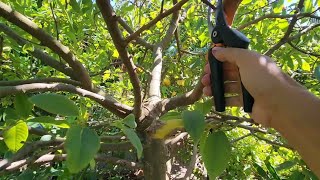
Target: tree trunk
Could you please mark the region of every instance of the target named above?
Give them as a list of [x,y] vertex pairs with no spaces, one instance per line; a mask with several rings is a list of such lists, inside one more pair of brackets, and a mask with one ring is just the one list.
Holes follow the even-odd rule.
[[144,149],[144,172],[145,180],[166,180],[170,178],[167,175],[167,167],[166,163],[169,157],[168,155],[168,151],[166,145],[164,144],[164,140],[160,139],[155,139],[149,138],[146,145]]

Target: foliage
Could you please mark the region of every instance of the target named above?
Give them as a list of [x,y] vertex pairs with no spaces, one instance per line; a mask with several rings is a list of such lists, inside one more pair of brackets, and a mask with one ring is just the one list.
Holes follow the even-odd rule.
[[[228,108],[226,113],[220,114],[212,110],[212,99],[201,96],[202,89],[199,83],[205,62],[205,55],[210,45],[210,41],[207,22],[207,6],[199,0],[193,1],[178,0],[178,4],[184,2],[180,11],[175,10],[172,15],[162,17],[165,12],[174,7],[173,1],[140,0],[132,1],[112,0],[111,5],[116,16],[106,17],[108,10],[102,11],[102,0],[2,0],[0,4],[5,3],[34,22],[34,29],[25,29],[5,17],[3,8],[0,9],[0,129],[0,169],[1,179],[99,179],[103,177],[109,179],[142,179],[149,169],[145,165],[161,163],[164,158],[171,158],[171,179],[188,176],[198,180],[207,176],[227,179],[318,179],[300,157],[275,130],[264,128],[252,122],[241,108],[233,107]],[[320,94],[320,68],[319,17],[319,1],[305,0],[293,29],[289,29],[298,3],[297,1],[261,1],[243,0],[239,8],[233,26],[241,31],[251,40],[250,49],[272,56],[284,71],[316,95]],[[146,150],[154,139],[161,140],[165,143],[170,156],[154,157],[147,159]],[[126,39],[158,17],[162,18],[138,34],[130,40]],[[151,92],[154,88],[162,96],[154,97]],[[184,175],[174,169],[188,169]],[[10,35],[10,31],[16,33],[20,39]],[[180,16],[174,24],[175,12]],[[27,169],[20,172],[20,167],[25,165]],[[187,131],[190,137],[182,136]],[[86,80],[86,73],[91,81]],[[284,38],[288,31],[290,36]]]

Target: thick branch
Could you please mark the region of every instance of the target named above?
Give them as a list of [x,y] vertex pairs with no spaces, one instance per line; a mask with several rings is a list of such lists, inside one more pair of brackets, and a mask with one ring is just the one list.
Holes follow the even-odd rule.
[[[164,49],[169,45],[169,44],[177,28],[179,19],[179,9],[177,9],[177,10],[173,12],[169,27],[164,37],[160,43],[160,44],[163,50]],[[176,3],[176,0],[172,1],[175,3]]]
[[295,24],[296,24],[297,20],[298,20],[298,16],[297,16],[299,12],[302,8],[303,6],[304,0],[299,0],[299,2],[297,6],[297,10],[296,10],[292,19],[285,34],[276,45],[275,45],[264,54],[268,56],[270,55],[276,50],[281,47],[281,46],[287,42],[287,40],[292,32]]
[[162,100],[162,104],[164,112],[163,113],[163,114],[166,113],[166,112],[176,108],[177,107],[186,106],[192,104],[201,98],[202,94],[203,85],[200,80],[199,80],[195,88],[191,91],[190,91],[183,95],[178,96],[171,98]]
[[[59,71],[65,74],[73,79],[78,79],[73,70],[69,67],[59,62],[52,57],[45,53],[39,49],[38,48],[34,48],[34,51],[29,51],[29,53],[33,56],[37,58],[45,64],[50,66]],[[4,32],[7,35],[14,40],[20,45],[22,46],[28,43],[28,41],[27,41],[14,32],[14,31],[4,24],[2,23],[0,23],[0,31]]]
[[43,92],[50,91],[54,92],[59,91],[64,91],[77,94],[83,97],[85,97],[90,98],[90,99],[95,101],[112,112],[118,116],[123,118],[125,117],[132,112],[132,108],[128,106],[122,104],[109,97],[102,96],[98,94],[70,85],[63,84],[57,83],[52,84],[40,83],[35,83],[31,84],[27,84],[15,86],[8,86],[0,87],[0,98],[2,98],[9,95],[13,95],[18,93],[22,93]]
[[[165,49],[169,44],[177,28],[179,19],[179,9],[176,9],[173,13],[171,21],[168,29],[164,37],[161,41],[161,42],[156,45],[153,51],[154,62],[151,74],[151,79],[149,89],[149,97],[151,98],[155,98],[159,100],[161,99],[160,84],[161,86],[161,76],[163,64],[163,49]],[[178,1],[174,0],[173,3],[178,3],[176,2]]]
[[77,81],[72,80],[68,79],[61,78],[57,78],[51,77],[53,78],[40,78],[34,79],[20,80],[4,81],[0,81],[0,86],[15,86],[24,84],[41,83],[58,83],[56,82],[70,84],[76,86],[80,86],[81,84]]
[[97,4],[100,10],[105,22],[106,22],[108,30],[112,38],[118,52],[123,62],[126,67],[132,84],[134,89],[134,95],[135,101],[134,108],[134,112],[137,119],[140,117],[141,113],[142,98],[141,91],[140,83],[139,79],[135,70],[135,67],[132,60],[132,57],[130,57],[128,52],[126,49],[126,44],[122,36],[122,34],[118,26],[118,23],[117,18],[113,10],[109,0],[108,1],[102,0],[97,0]]
[[6,19],[16,25],[30,34],[34,37],[38,39],[44,45],[48,47],[53,51],[63,58],[70,66],[74,71],[80,79],[84,88],[90,90],[92,89],[92,85],[91,80],[87,71],[83,65],[81,64],[70,50],[69,48],[65,46],[57,40],[45,32],[40,28],[32,21],[30,20],[26,17],[18,12],[14,10],[9,6],[1,2],[0,3],[0,16]]
[[159,21],[168,16],[174,12],[180,9],[188,0],[181,0],[181,1],[168,10],[160,14],[155,18],[148,23],[144,25],[139,29],[135,32],[126,38],[126,43],[128,43],[133,40],[140,36],[141,33],[146,30],[151,28],[153,26]]
[[[106,163],[117,164],[123,166],[127,168],[134,169],[138,169],[142,168],[142,165],[138,163],[114,157],[109,157],[103,154],[99,154],[95,156],[95,160],[97,161],[101,161]],[[55,162],[65,161],[67,156],[66,154],[45,154],[37,159],[33,162],[28,162],[31,163],[27,165],[30,165],[35,166],[39,166],[46,163]],[[22,165],[26,164],[26,163],[28,159],[24,159],[24,160],[17,161],[13,163],[8,168],[7,166],[6,171],[13,171],[18,170],[21,166]]]

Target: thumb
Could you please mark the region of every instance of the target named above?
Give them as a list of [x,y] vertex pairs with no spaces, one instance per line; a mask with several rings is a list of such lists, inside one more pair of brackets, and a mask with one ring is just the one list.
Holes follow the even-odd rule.
[[216,47],[212,48],[212,53],[215,57],[218,60],[224,62],[229,62],[235,64],[237,64],[237,59],[235,55],[238,55],[238,58],[241,52],[238,52],[242,49],[234,48],[227,48],[219,47]]

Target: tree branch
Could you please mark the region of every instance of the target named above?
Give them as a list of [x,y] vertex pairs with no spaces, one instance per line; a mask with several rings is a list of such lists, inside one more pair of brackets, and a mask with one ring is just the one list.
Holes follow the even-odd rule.
[[[43,164],[52,162],[56,162],[65,161],[67,156],[67,154],[46,154],[39,157],[39,158],[34,161],[32,161],[28,162],[28,159],[26,159],[14,162],[13,164],[6,168],[6,171],[10,171],[10,172],[18,170],[21,166],[27,164],[27,165],[36,166],[40,166]],[[139,163],[133,162],[115,157],[110,157],[106,155],[102,154],[97,154],[94,159],[97,161],[101,161],[107,163],[115,164],[123,166],[127,168],[134,169],[138,169],[142,168],[142,165]]]
[[61,83],[70,84],[76,86],[80,86],[81,84],[77,81],[72,80],[68,79],[60,78],[50,77],[52,78],[40,78],[34,79],[20,80],[4,81],[0,81],[0,86],[15,86],[24,84],[41,83],[57,83],[57,82]]
[[[48,65],[72,78],[73,79],[78,79],[73,70],[69,67],[59,62],[52,57],[45,53],[39,49],[38,48],[34,48],[34,51],[28,51],[31,55],[37,58],[45,64]],[[9,27],[2,23],[0,23],[0,31],[4,32],[5,34],[14,40],[20,45],[23,46],[29,42],[24,39],[17,34],[11,29]]]
[[8,86],[0,87],[0,98],[2,98],[9,95],[13,95],[18,93],[22,93],[43,92],[50,91],[54,92],[59,91],[64,91],[80,95],[80,96],[89,98],[90,99],[95,101],[116,115],[123,118],[125,117],[132,112],[132,108],[126,105],[122,104],[107,96],[103,96],[80,88],[75,87],[75,86],[57,83],[50,84],[42,83],[35,83],[31,84],[27,84],[14,86]]
[[117,19],[118,19],[115,14],[110,3],[110,0],[107,1],[103,0],[96,0],[97,4],[100,10],[105,22],[107,25],[108,30],[112,38],[118,52],[123,62],[126,67],[132,84],[134,89],[134,96],[135,100],[134,107],[134,113],[137,120],[140,117],[141,113],[142,99],[140,83],[139,79],[135,70],[135,67],[132,60],[132,57],[130,57],[128,52],[126,49],[126,44],[123,38],[119,28]]
[[[165,49],[169,44],[177,28],[179,19],[179,9],[177,9],[173,12],[169,27],[164,37],[155,47],[153,53],[154,61],[152,70],[151,75],[151,79],[149,89],[149,97],[152,98],[159,100],[161,99],[160,84],[161,86],[161,76],[163,64],[163,49]],[[172,2],[177,4],[176,0]]]
[[151,28],[153,26],[159,21],[168,16],[174,12],[180,9],[188,0],[181,0],[181,1],[174,5],[173,7],[166,11],[160,14],[152,20],[146,24],[142,26],[142,27],[132,34],[125,39],[126,43],[128,43],[133,40],[135,39],[144,31]]
[[293,44],[291,43],[293,42],[288,42],[289,45],[296,50],[302,53],[317,57],[320,57],[320,54],[314,53],[312,52],[308,52],[300,48]]
[[46,46],[63,58],[70,66],[74,71],[80,79],[81,82],[84,88],[90,90],[92,89],[92,84],[88,72],[85,68],[78,60],[68,47],[65,46],[57,40],[45,32],[40,28],[32,21],[30,20],[26,17],[18,12],[14,10],[9,6],[1,2],[0,3],[0,16],[6,19],[12,23],[16,25],[36,38],[44,45]]
[[[173,12],[169,27],[164,37],[160,43],[158,44],[163,48],[161,49],[165,49],[169,44],[178,26],[179,18],[179,9],[178,9]],[[173,3],[177,4],[177,0],[173,0]]]
[[275,51],[282,45],[288,42],[290,42],[295,39],[299,38],[303,35],[320,26],[320,24],[316,24],[312,26],[310,26],[295,35],[281,41],[281,39],[277,44],[272,47],[266,52],[264,54],[268,56],[269,56]]
[[194,144],[193,147],[192,156],[190,160],[189,164],[187,168],[187,170],[183,178],[181,178],[187,180],[190,179],[191,174],[192,176],[193,170],[194,169],[198,156],[198,149],[197,144]]
[[[117,20],[122,27],[130,34],[133,34],[134,32],[130,26],[120,17],[116,17],[118,18]],[[137,43],[142,45],[146,47],[147,48],[152,50],[154,45],[153,45],[149,43],[145,40],[140,37],[137,37],[136,40]]]
[[164,110],[162,114],[163,114],[177,107],[186,106],[192,104],[201,98],[202,94],[203,85],[200,80],[202,76],[201,76],[195,88],[192,90],[183,95],[178,96],[171,98],[162,100],[162,109]]
[[287,14],[283,15],[279,14],[268,14],[255,19],[242,25],[237,28],[237,30],[241,30],[247,27],[257,23],[263,20],[268,19],[275,19],[273,18],[285,19],[295,17],[295,16],[299,18],[302,17],[309,17],[317,19],[320,19],[320,17],[318,17],[311,14],[313,13],[297,13],[299,14],[294,15],[296,14]]
[[286,144],[284,144],[272,141],[265,138],[259,136],[254,133],[251,133],[253,136],[261,140],[262,140],[271,145],[282,147],[284,147],[291,150],[295,150],[293,148]]
[[293,30],[294,26],[296,23],[298,19],[298,14],[300,10],[302,10],[303,5],[304,1],[305,0],[299,0],[299,2],[297,6],[296,10],[292,19],[285,34],[280,40],[277,44],[276,44],[270,49],[265,53],[265,55],[270,56],[273,52],[279,48],[284,44],[286,43],[286,42]]

